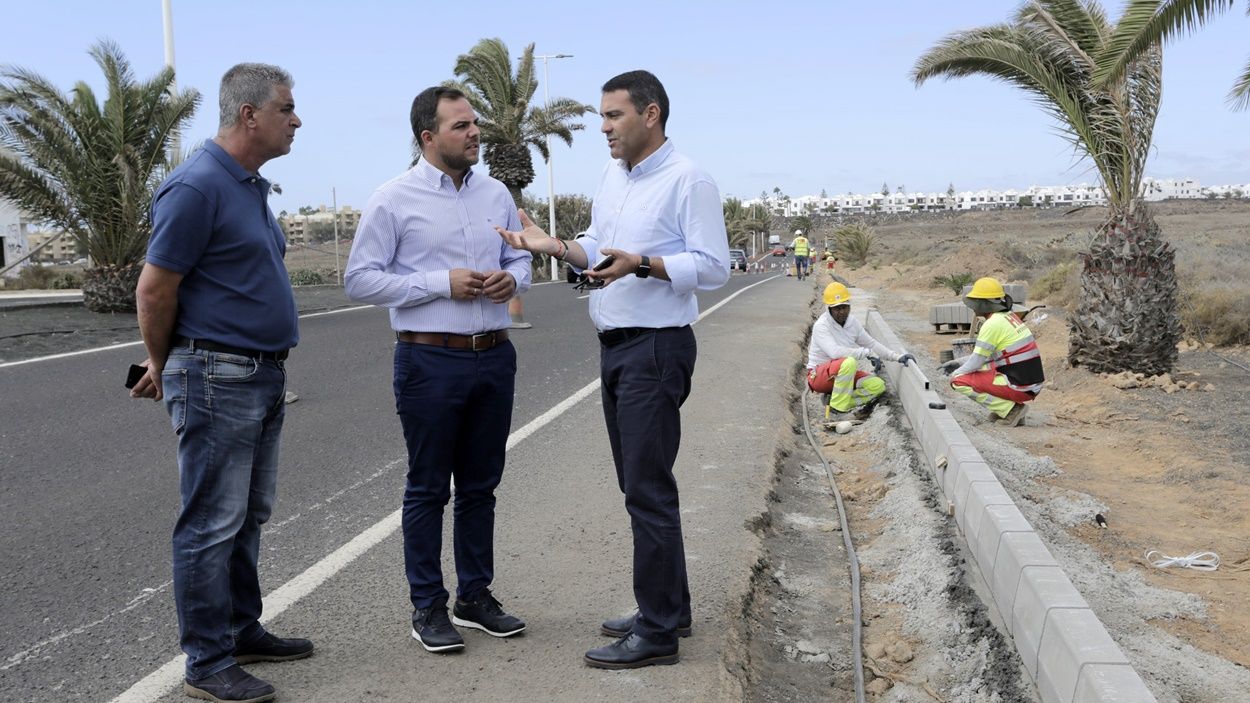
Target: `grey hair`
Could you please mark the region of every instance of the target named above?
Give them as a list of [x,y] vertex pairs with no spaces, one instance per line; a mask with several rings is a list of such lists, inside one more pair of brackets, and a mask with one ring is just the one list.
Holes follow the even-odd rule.
[[223,130],[232,127],[238,122],[240,108],[246,103],[259,108],[273,98],[274,86],[281,85],[292,89],[294,80],[288,72],[277,66],[259,63],[240,63],[229,69],[222,78],[219,92],[220,118],[219,128]]

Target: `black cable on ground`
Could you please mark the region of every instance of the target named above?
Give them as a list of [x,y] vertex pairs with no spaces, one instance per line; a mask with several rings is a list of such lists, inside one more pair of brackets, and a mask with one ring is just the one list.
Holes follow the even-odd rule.
[[804,390],[801,399],[804,428],[805,433],[810,445],[824,467],[836,503],[844,545],[847,553],[851,581],[853,626],[852,631],[852,656],[854,668],[854,684],[857,703],[865,703],[865,689],[862,647],[862,608],[860,592],[860,568],[850,531],[843,500],[830,466],[824,457],[812,434],[807,405],[809,390],[804,383]]

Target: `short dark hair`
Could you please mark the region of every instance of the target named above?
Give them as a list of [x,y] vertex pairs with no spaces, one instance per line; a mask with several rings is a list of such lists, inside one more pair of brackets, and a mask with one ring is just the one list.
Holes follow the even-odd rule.
[[437,133],[439,127],[437,119],[437,108],[442,100],[457,100],[465,97],[463,92],[455,88],[443,86],[434,86],[424,90],[414,98],[410,112],[410,119],[414,140],[414,148],[419,153],[422,148],[420,134],[427,130]]
[[601,92],[605,93],[620,90],[626,90],[635,109],[640,115],[648,105],[654,103],[660,108],[660,119],[662,130],[666,127],[669,111],[669,100],[666,92],[662,84],[656,76],[646,70],[636,70],[620,74],[612,78],[603,85]]

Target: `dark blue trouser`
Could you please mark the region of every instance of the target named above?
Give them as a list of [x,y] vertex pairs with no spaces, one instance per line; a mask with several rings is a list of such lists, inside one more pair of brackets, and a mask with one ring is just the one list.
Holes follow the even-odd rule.
[[679,619],[689,622],[691,609],[681,527],[678,489],[673,470],[680,443],[680,408],[690,392],[697,352],[694,334],[689,326],[648,331],[614,346],[601,345],[602,398],[606,423],[619,484],[631,519],[633,538],[633,587],[640,615],[634,631],[646,638],[661,642],[674,642]]
[[410,598],[415,608],[426,608],[448,598],[441,567],[443,509],[450,497],[450,480],[455,480],[453,535],[458,597],[468,596],[490,585],[493,579],[494,490],[501,480],[513,405],[516,359],[515,349],[509,341],[482,352],[398,342],[394,358],[394,392],[408,450],[409,461],[402,517],[406,571],[410,586]]

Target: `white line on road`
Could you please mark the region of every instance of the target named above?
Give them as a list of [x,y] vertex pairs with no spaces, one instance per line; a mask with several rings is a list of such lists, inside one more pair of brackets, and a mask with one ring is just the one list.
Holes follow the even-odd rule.
[[[402,508],[388,515],[356,537],[274,591],[264,599],[261,623],[268,623],[367,551],[387,538],[400,528]],[[137,703],[157,700],[174,688],[184,678],[185,656],[180,654],[113,699],[111,703]],[[595,379],[509,436],[505,447],[508,451],[600,388],[600,379]],[[739,290],[699,315],[696,323],[746,291],[780,276],[773,276]]]
[[[0,363],[0,368],[3,368],[88,354],[128,347],[143,345],[142,340],[128,343],[121,343],[108,346],[70,352],[10,362]],[[298,316],[302,319],[366,309],[374,306],[354,306],[356,307],[343,308]]]

